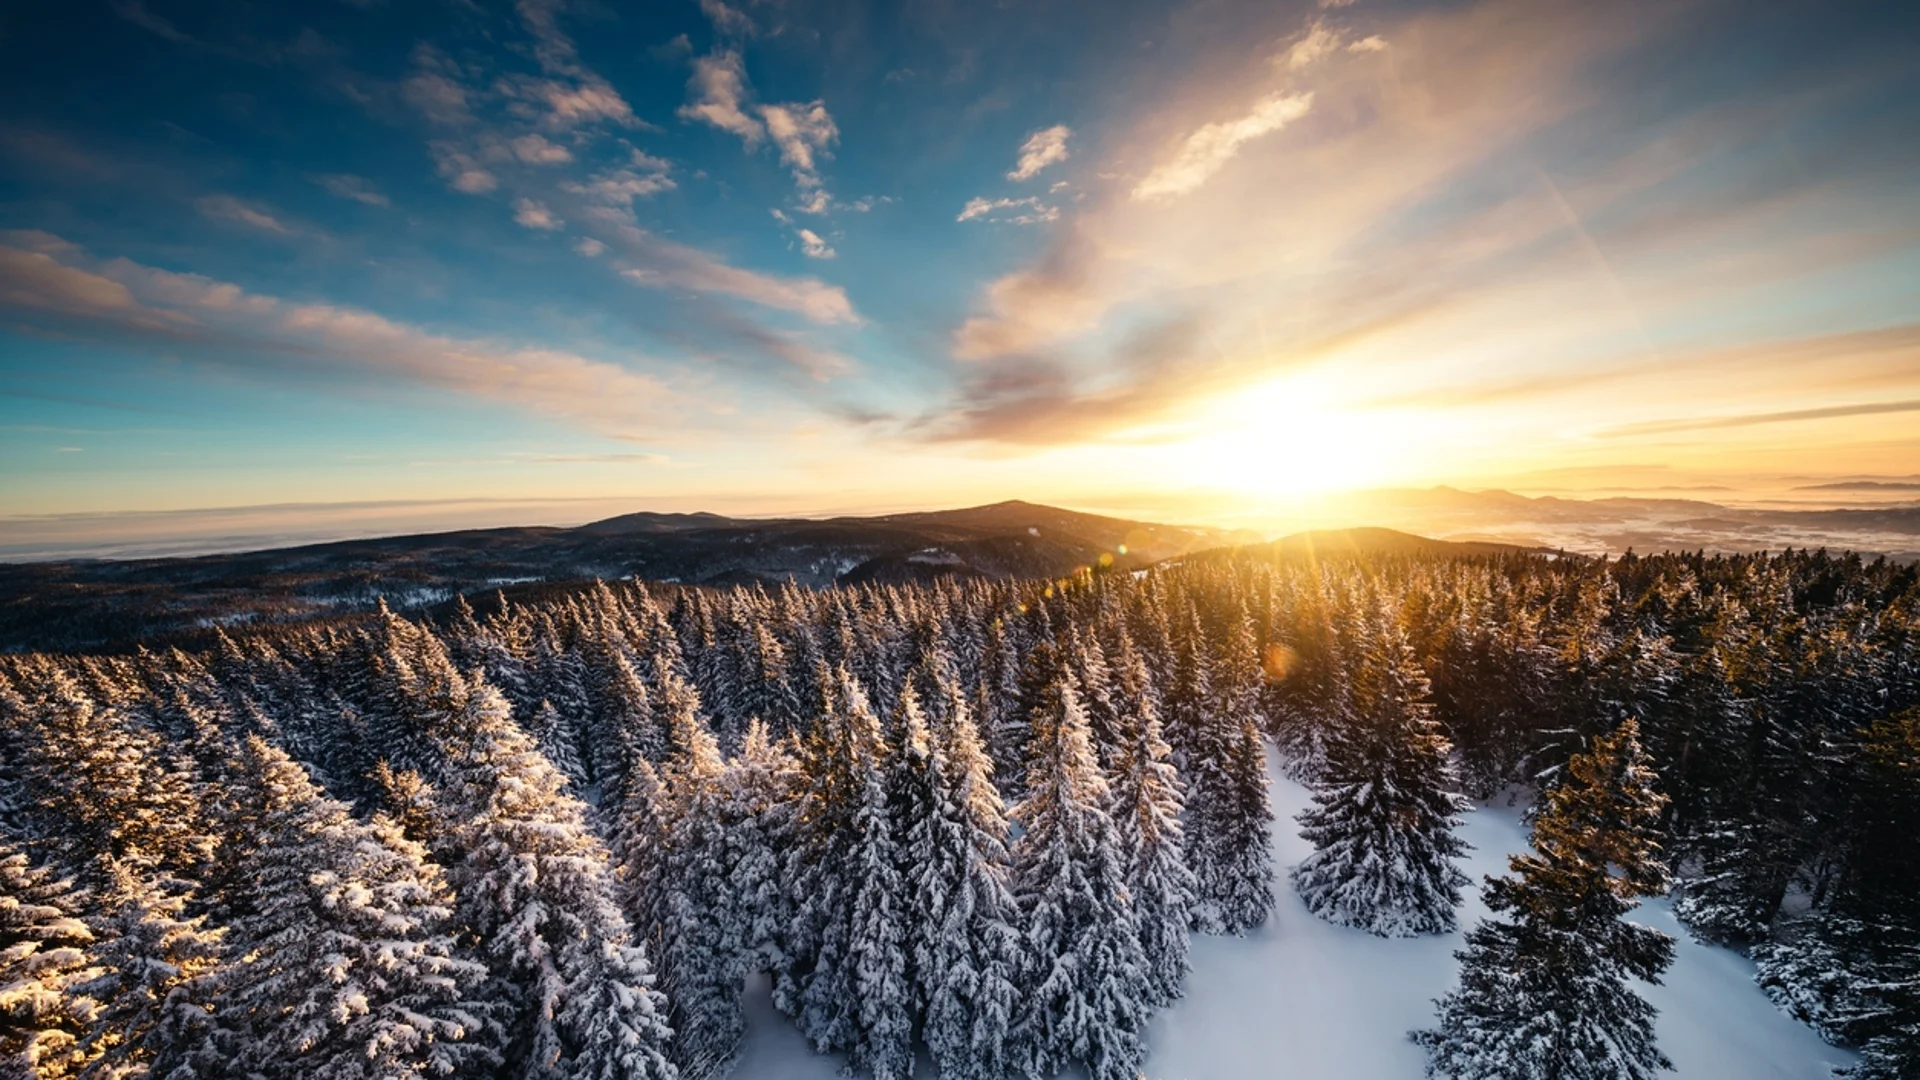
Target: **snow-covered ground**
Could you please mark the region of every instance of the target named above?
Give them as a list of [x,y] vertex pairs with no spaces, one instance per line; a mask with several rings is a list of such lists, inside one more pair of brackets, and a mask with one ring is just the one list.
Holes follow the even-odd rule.
[[[1452,985],[1460,936],[1388,940],[1325,923],[1305,910],[1286,882],[1285,871],[1312,850],[1295,832],[1293,816],[1310,804],[1304,787],[1277,774],[1273,781],[1278,904],[1269,924],[1246,938],[1196,937],[1186,998],[1154,1019],[1146,1074],[1153,1080],[1233,1080],[1274,1077],[1289,1080],[1420,1080],[1424,1058],[1405,1033],[1432,1021],[1432,1000]],[[1661,985],[1642,989],[1659,1011],[1658,1040],[1684,1080],[1822,1080],[1854,1056],[1823,1043],[1810,1029],[1777,1011],[1752,980],[1753,966],[1735,952],[1696,944],[1678,926],[1665,900],[1644,905],[1634,917],[1679,938],[1677,958]],[[796,1030],[772,1007],[764,978],[748,988],[748,1042],[736,1080],[827,1080],[840,1075],[841,1058],[814,1055]],[[1526,850],[1526,836],[1516,811],[1497,803],[1467,816],[1461,833],[1474,848],[1465,867],[1477,886],[1484,874],[1504,872],[1507,853]],[[1475,890],[1470,890],[1460,913],[1463,929],[1486,914]],[[923,1061],[920,1076],[933,1073]]]

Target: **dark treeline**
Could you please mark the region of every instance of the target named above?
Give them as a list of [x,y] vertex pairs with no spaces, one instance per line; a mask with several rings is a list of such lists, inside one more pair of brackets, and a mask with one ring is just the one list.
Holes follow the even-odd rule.
[[[1320,916],[1389,936],[1450,930],[1462,886],[1452,829],[1464,797],[1538,791],[1533,852],[1487,894],[1504,919],[1474,928],[1436,1031],[1419,1033],[1437,1076],[1640,1077],[1659,1064],[1646,1008],[1620,978],[1657,976],[1672,943],[1616,917],[1670,887],[1694,932],[1755,954],[1767,992],[1833,1040],[1863,1048],[1865,1078],[1914,1076],[1920,1048],[1920,588],[1912,568],[1793,552],[1753,558],[1259,560],[1227,557],[1060,582],[710,590],[622,583],[420,623],[395,616],[226,637],[206,652],[0,659],[0,1077],[722,1077],[740,1047],[742,983],[757,974],[813,1044],[884,1080],[907,1076],[918,1054],[948,1077],[1048,1076],[1077,1061],[1100,1080],[1137,1075],[1149,1016],[1183,993],[1189,932],[1242,933],[1264,922],[1273,899],[1266,749],[1315,790],[1303,827],[1317,849],[1291,883]],[[1523,1005],[1503,972],[1539,970]]]

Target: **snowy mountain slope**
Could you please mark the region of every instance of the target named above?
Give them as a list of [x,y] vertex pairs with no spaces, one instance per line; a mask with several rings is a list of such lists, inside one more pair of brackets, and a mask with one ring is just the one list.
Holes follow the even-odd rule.
[[[1461,935],[1388,940],[1326,923],[1312,916],[1286,886],[1283,872],[1274,916],[1266,927],[1245,938],[1195,936],[1186,998],[1158,1015],[1150,1026],[1147,1074],[1153,1080],[1420,1080],[1424,1060],[1405,1032],[1433,1021],[1433,1000],[1451,987]],[[1667,902],[1646,904],[1634,917],[1679,938],[1676,960],[1662,985],[1639,988],[1659,1010],[1658,1037],[1682,1080],[1822,1080],[1854,1055],[1823,1043],[1810,1029],[1779,1012],[1753,982],[1753,965],[1735,952],[1692,942],[1676,922]],[[749,1041],[734,1080],[827,1080],[840,1076],[841,1058],[813,1054],[799,1033],[772,1007],[763,978],[749,989]],[[1463,865],[1475,881],[1460,912],[1463,931],[1486,914],[1476,891],[1483,874],[1504,872],[1507,853],[1526,850],[1526,834],[1516,810],[1497,803],[1467,815],[1461,834],[1474,848]],[[1293,817],[1310,804],[1306,788],[1274,773],[1275,868],[1291,867],[1312,850],[1293,829]],[[923,1059],[917,1076],[933,1076]]]

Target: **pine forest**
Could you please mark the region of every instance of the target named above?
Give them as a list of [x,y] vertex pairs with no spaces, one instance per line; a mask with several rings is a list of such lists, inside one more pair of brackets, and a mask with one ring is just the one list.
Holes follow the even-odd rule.
[[[1920,1077],[1920,575],[1913,566],[1801,551],[1748,557],[1356,556],[1316,560],[1227,552],[1047,581],[707,588],[626,581],[466,599],[423,616],[378,613],[215,633],[193,648],[0,656],[0,1077],[219,1080],[406,1078],[720,1080],[741,1055],[745,981],[770,979],[774,1003],[814,1048],[877,1080],[1141,1076],[1152,1017],[1186,992],[1192,936],[1257,933],[1288,889],[1319,919],[1389,938],[1453,932],[1464,888],[1480,885],[1490,916],[1466,928],[1457,981],[1413,1039],[1440,1080],[1648,1080],[1668,1067],[1638,985],[1660,980],[1676,942],[1631,917],[1644,898],[1671,896],[1690,934],[1751,956],[1762,988],[1784,1010],[1860,1056],[1853,1080]],[[1460,816],[1486,800],[1526,806],[1532,849],[1484,884],[1461,871]],[[1269,768],[1309,785],[1312,807],[1279,821],[1268,800]],[[1271,835],[1297,828],[1315,852],[1293,868],[1273,866]]]

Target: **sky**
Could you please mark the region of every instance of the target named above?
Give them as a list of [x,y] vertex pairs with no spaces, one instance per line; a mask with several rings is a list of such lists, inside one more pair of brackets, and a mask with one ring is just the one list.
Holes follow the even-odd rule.
[[580,520],[637,508],[816,514],[938,507],[1021,498],[1152,516],[1244,522],[1333,492],[1440,484],[1579,494],[1664,493],[1760,502],[1809,491],[1920,498],[1920,12],[1896,3],[1305,0],[1067,3],[519,0],[319,0],[295,5],[76,0],[0,11],[0,522],[106,534],[209,510],[291,531]]

